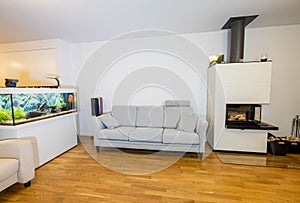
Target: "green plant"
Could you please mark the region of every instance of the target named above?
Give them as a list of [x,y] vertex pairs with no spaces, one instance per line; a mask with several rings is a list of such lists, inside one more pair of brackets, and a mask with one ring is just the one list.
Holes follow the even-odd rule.
[[1,108],[0,113],[0,122],[5,122],[10,119],[11,119],[10,111],[8,110],[2,110]]
[[61,102],[56,103],[53,105],[51,105],[56,107],[56,109],[57,109],[66,107],[66,103],[63,101],[59,101]]
[[14,115],[15,119],[19,119],[27,117],[26,116],[26,115],[23,110],[24,109],[19,108],[15,109],[14,107]]
[[64,107],[62,108],[66,107],[66,103],[64,101],[61,105],[61,107]]
[[66,103],[64,102],[62,103],[61,104],[61,108],[64,109],[66,108]]

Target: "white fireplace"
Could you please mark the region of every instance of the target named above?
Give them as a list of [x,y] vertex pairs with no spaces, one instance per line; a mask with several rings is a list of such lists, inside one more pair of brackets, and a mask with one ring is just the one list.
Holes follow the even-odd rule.
[[[209,68],[208,73],[208,109],[207,113],[210,126],[208,133],[208,142],[214,150],[231,151],[236,151],[266,153],[267,149],[267,135],[269,130],[275,130],[279,128],[260,121],[261,113],[260,111],[263,106],[270,103],[271,82],[272,66],[272,62],[248,62],[246,63],[237,63],[217,64]],[[237,122],[229,122],[231,125],[228,124],[228,108],[234,109],[240,107],[246,111],[235,118]],[[254,127],[245,125],[246,122],[257,126]]]

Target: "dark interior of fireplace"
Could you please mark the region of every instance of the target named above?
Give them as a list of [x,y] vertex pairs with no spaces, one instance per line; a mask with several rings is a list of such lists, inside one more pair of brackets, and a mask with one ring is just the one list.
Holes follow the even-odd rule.
[[261,112],[262,106],[259,104],[226,104],[226,117],[225,126],[226,128],[237,129],[247,129],[268,130],[278,130],[278,127],[272,125],[261,121]]

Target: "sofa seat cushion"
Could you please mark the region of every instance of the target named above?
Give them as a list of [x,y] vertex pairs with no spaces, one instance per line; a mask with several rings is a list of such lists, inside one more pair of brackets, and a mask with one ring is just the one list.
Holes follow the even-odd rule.
[[135,127],[136,119],[137,107],[135,106],[124,106],[120,105],[119,107],[118,105],[112,107],[112,116],[116,119],[117,119],[120,125],[123,126],[131,127]]
[[164,129],[163,136],[163,143],[168,144],[199,144],[199,135],[195,133],[187,132],[183,131],[179,131],[175,129]]
[[17,173],[19,166],[19,161],[16,159],[4,158],[0,158],[0,182],[4,180]]
[[162,128],[163,126],[163,107],[157,106],[138,106],[137,109],[137,113],[136,126],[139,127],[149,127]]
[[162,143],[162,136],[163,128],[146,128],[138,127],[129,134],[129,141],[133,141],[150,142],[157,142]]
[[119,128],[109,129],[103,129],[98,132],[98,139],[104,139],[119,140],[123,140],[128,141],[128,137],[130,132],[131,132],[136,128],[134,127],[117,127]]

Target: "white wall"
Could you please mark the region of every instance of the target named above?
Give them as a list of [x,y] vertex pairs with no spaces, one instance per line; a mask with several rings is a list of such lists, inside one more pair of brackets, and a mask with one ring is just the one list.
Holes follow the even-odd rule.
[[48,74],[58,74],[57,60],[56,49],[56,40],[44,40],[46,41],[24,42],[18,43],[4,44],[0,45],[0,69],[1,73],[0,80],[0,86],[5,87],[4,78],[17,79],[19,80],[17,86],[29,86],[50,85],[54,85],[57,83],[55,81],[47,79],[45,76]]
[[1,73],[0,80],[0,86],[4,87],[4,78],[20,79],[17,86],[36,86],[55,85],[57,84],[55,80],[46,78],[46,74],[59,75],[61,84],[64,87],[74,84],[74,75],[70,63],[69,44],[61,40],[55,39],[51,40],[46,40],[25,42],[4,44],[0,44],[0,69]]
[[80,100],[80,134],[91,134],[92,125],[91,127],[90,98],[93,97],[102,96],[104,103],[104,111],[110,111],[113,104],[148,105],[162,105],[166,99],[185,99],[190,100],[196,114],[206,117],[206,81],[207,69],[209,64],[208,57],[210,54],[223,52],[222,40],[223,36],[223,32],[213,33],[190,34],[187,36],[182,36],[174,35],[149,37],[117,39],[103,44],[87,43],[74,47],[80,54],[76,56],[81,58],[84,62],[81,67],[76,84],[79,88]]
[[300,50],[300,25],[296,25],[292,26],[286,26],[254,29],[247,29],[245,43],[245,55],[247,60],[259,59],[261,54],[266,53],[273,62],[273,63],[271,98],[271,104],[263,106],[263,120],[279,126],[280,130],[276,134],[280,136],[290,135],[292,118],[297,114],[300,114],[300,96],[299,92],[300,82],[300,63],[298,62]]

